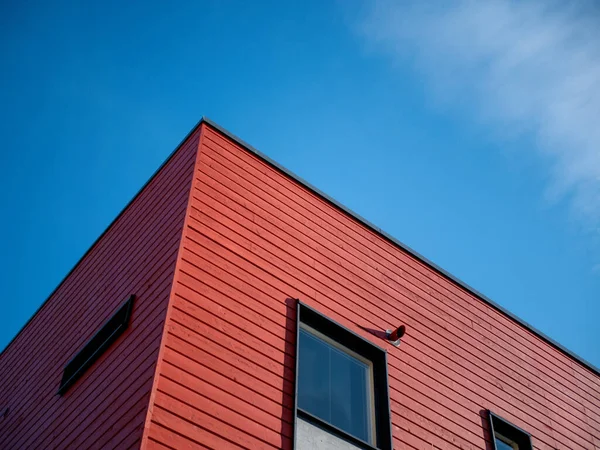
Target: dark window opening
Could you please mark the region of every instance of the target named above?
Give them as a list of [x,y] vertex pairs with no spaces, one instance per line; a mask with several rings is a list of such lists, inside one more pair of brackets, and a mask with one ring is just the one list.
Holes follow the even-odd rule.
[[108,348],[128,327],[135,297],[131,295],[117,311],[84,346],[65,366],[58,394],[63,395]]
[[308,306],[298,302],[298,309],[296,387],[296,411],[297,417],[361,448],[387,450],[392,448],[392,444],[387,369],[387,355],[385,351],[346,328],[327,318]]
[[500,417],[489,411],[490,425],[494,450],[532,450],[532,446],[530,434]]

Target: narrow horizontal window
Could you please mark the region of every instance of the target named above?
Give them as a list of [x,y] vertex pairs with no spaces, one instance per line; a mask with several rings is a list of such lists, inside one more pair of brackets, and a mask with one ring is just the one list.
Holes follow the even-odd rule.
[[135,296],[131,295],[116,312],[85,345],[67,364],[64,369],[62,378],[58,392],[59,395],[63,395],[109,347],[127,328],[129,324]]
[[494,448],[494,450],[532,450],[532,446],[530,434],[500,417],[489,411],[490,426]]
[[[300,450],[313,447],[319,442],[331,441],[326,447],[378,449],[391,449],[391,434],[387,374],[387,364],[385,351],[340,325],[328,319],[311,308],[298,302],[297,361],[296,385],[297,389],[296,403],[297,425],[296,448]],[[340,443],[343,441],[352,445],[348,447]]]

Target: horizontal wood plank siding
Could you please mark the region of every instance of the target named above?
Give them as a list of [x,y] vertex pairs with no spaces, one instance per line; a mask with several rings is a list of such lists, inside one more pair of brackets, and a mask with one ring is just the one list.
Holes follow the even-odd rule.
[[[0,356],[0,407],[8,409],[8,413],[0,421],[0,449],[24,449],[75,448],[80,449],[139,448],[144,427],[173,279],[198,148],[200,131],[198,127],[186,140],[81,260],[26,326]],[[130,327],[85,373],[62,397],[57,394],[64,366],[117,309],[130,293],[137,296],[131,318]]]
[[[298,298],[367,339],[388,350],[393,435],[395,448],[485,449],[490,440],[486,412],[488,408],[531,433],[536,449],[593,449],[600,441],[600,384],[597,376],[517,323],[352,218],[207,124],[203,124],[200,147],[166,328],[164,353],[148,433],[148,448],[239,448],[292,449],[296,317],[294,298]],[[400,348],[394,348],[368,330],[380,331],[404,324],[409,328]]]

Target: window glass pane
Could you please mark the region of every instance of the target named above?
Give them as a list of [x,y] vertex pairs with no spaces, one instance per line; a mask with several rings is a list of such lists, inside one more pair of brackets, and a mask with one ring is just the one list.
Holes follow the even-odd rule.
[[495,439],[496,443],[496,449],[499,450],[514,450],[513,446],[512,445],[507,443],[500,439],[501,438],[496,437]]
[[329,349],[325,343],[301,329],[300,334],[300,353],[298,381],[298,407],[299,407],[324,420],[331,423],[330,405]]
[[300,339],[298,389],[298,406],[316,416],[349,433],[367,442],[372,442],[370,423],[371,418],[370,407],[370,366],[303,329],[300,332]]
[[332,424],[343,430],[350,432],[357,437],[369,442],[369,412],[368,385],[368,366],[362,362],[332,347],[331,352],[331,366],[332,388]]

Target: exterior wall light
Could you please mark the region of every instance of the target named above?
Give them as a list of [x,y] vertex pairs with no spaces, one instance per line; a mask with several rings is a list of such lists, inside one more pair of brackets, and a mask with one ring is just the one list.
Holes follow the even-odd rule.
[[400,325],[397,329],[393,330],[386,330],[386,337],[389,342],[393,345],[397,347],[400,345],[400,340],[403,336],[405,334],[406,328],[404,325]]

